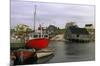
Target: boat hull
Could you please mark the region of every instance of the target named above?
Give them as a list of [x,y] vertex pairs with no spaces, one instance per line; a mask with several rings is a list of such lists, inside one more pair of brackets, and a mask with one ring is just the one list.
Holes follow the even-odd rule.
[[[21,55],[23,58],[23,60],[26,60],[33,56],[33,52],[32,51],[24,50],[22,51],[16,51],[14,52],[15,56],[19,58]],[[22,52],[22,53],[21,54],[21,52]]]
[[48,42],[50,41],[46,38],[39,38],[35,39],[32,39],[27,41],[26,43],[26,47],[30,48],[41,49],[49,47],[48,46]]
[[14,61],[14,65],[18,65],[22,64],[20,65],[24,64],[33,63],[28,61],[33,60],[35,62],[37,59],[37,57],[34,50],[32,49],[17,49],[19,50],[15,50],[14,53],[14,54],[16,58]]

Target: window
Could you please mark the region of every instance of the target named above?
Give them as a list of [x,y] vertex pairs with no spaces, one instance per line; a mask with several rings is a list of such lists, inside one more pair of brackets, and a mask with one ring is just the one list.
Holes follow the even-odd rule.
[[39,35],[34,35],[34,38],[37,38],[38,36]]
[[40,33],[39,36],[40,37],[41,37]]
[[48,37],[48,35],[44,35],[44,37]]
[[79,37],[79,35],[76,36]]

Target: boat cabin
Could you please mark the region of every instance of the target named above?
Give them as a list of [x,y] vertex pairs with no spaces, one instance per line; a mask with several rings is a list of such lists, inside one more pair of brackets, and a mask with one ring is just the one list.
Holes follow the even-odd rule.
[[48,40],[49,36],[50,35],[46,34],[36,33],[31,33],[28,35],[29,39],[43,38],[47,38]]

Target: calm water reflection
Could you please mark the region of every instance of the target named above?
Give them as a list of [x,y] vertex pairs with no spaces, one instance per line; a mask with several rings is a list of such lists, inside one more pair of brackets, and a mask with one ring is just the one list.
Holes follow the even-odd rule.
[[49,46],[47,47],[54,49],[55,49],[55,50],[54,54],[43,58],[41,58],[36,61],[35,61],[32,59],[30,59],[29,63],[25,63],[28,64],[36,64],[51,63],[55,63],[64,62],[68,62],[83,61],[88,61],[95,60],[95,42],[83,43],[74,43],[70,42],[56,41],[50,41]]
[[55,49],[54,57],[52,58],[48,61],[45,63],[51,63],[66,62],[81,61],[86,61],[95,60],[95,42],[83,43],[75,43],[69,42],[55,41],[50,41],[49,48],[51,48]]

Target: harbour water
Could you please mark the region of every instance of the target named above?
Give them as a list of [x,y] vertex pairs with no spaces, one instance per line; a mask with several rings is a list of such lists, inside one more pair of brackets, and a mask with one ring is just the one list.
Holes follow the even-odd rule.
[[67,62],[82,61],[88,61],[95,60],[95,42],[83,43],[74,43],[70,42],[56,41],[51,41],[49,45],[50,48],[55,48],[55,50],[54,57],[47,62],[48,63],[54,63],[63,62]]
[[91,61],[95,60],[95,42],[83,43],[76,43],[70,42],[56,41],[50,41],[49,46],[49,48],[55,49],[54,55],[40,59],[38,59],[37,64],[42,63],[55,63],[66,62],[70,62],[85,61]]
[[48,48],[54,49],[54,54],[52,54],[52,55],[37,59],[37,61],[33,59],[29,59],[27,62],[27,63],[23,64],[26,65],[29,64],[27,65],[32,64],[42,64],[46,63],[44,64],[49,63],[56,63],[67,62],[71,62],[86,61],[91,61],[95,60],[95,42],[83,43],[68,42],[60,41],[50,41],[49,44]]

